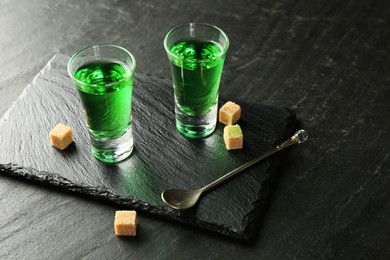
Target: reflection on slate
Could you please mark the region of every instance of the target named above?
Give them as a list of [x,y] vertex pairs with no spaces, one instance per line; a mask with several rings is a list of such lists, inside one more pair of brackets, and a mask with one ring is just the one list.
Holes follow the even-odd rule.
[[[112,203],[214,231],[229,236],[242,239],[250,237],[254,230],[254,225],[264,210],[263,206],[276,171],[281,162],[281,156],[276,156],[255,166],[204,196],[195,208],[181,212],[165,206],[160,198],[161,192],[168,188],[199,188],[244,163],[268,150],[293,134],[297,127],[298,121],[286,109],[246,103],[234,98],[231,99],[241,104],[243,112],[240,122],[244,135],[244,150],[226,151],[223,140],[223,125],[218,125],[215,133],[210,137],[199,140],[187,140],[175,131],[174,118],[173,93],[170,81],[138,73],[135,77],[133,96],[133,120],[135,148],[131,157],[125,161],[115,165],[106,165],[93,158],[90,151],[89,140],[78,95],[67,75],[66,66],[69,57],[64,55],[56,55],[25,90],[20,97],[0,121],[0,164],[0,174],[10,176],[14,176],[51,185],[63,189],[83,194]],[[65,151],[59,151],[50,145],[48,133],[59,122],[70,125],[74,131],[75,143]]]

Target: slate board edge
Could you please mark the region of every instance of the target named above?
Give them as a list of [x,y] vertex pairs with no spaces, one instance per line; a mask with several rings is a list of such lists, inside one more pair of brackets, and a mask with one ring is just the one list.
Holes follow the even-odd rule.
[[109,190],[102,187],[95,188],[91,186],[80,184],[76,184],[57,174],[45,171],[40,171],[31,167],[27,167],[11,163],[0,164],[0,174],[4,176],[42,184],[51,187],[56,187],[62,190],[84,195],[96,199],[124,207],[128,207],[150,214],[159,216],[169,220],[173,220],[193,226],[197,228],[204,229],[234,238],[241,239],[248,239],[250,236],[244,232],[239,232],[232,228],[224,225],[218,225],[187,217],[183,218],[180,212],[166,207],[162,207],[152,206],[142,201],[116,195]]
[[[58,174],[45,171],[40,171],[31,167],[22,166],[12,163],[6,164],[0,164],[0,174],[6,176],[26,180],[33,182],[42,184],[53,187],[57,187],[63,190],[83,195],[124,207],[129,207],[150,214],[159,216],[169,220],[172,220],[191,225],[197,228],[204,229],[230,237],[242,240],[251,238],[254,232],[254,228],[258,221],[260,214],[264,210],[267,200],[269,200],[269,192],[274,181],[277,168],[272,169],[272,163],[267,171],[271,173],[269,178],[266,181],[271,185],[263,185],[259,192],[263,192],[265,196],[259,196],[259,200],[253,202],[253,210],[248,213],[243,220],[248,222],[245,230],[239,231],[231,227],[207,222],[192,218],[188,218],[188,216],[180,217],[185,214],[185,211],[181,212],[167,207],[161,207],[149,205],[142,201],[120,196],[103,187],[96,188],[82,183],[75,183],[63,177]],[[286,119],[287,123],[294,124],[296,129],[299,123],[295,115],[291,113],[291,110],[286,109],[291,115]],[[288,136],[289,132],[284,134]]]
[[29,89],[30,88],[31,88],[33,84],[44,72],[50,68],[50,64],[55,60],[57,56],[61,56],[62,55],[58,53],[54,55],[53,55],[42,69],[37,74],[30,83],[26,86],[18,97],[6,111],[0,119],[0,127],[4,124],[5,124],[8,119],[10,112],[12,111],[19,101],[21,99],[26,95]]
[[[264,218],[267,210],[267,205],[271,198],[270,193],[271,190],[274,189],[275,181],[279,176],[281,168],[282,168],[280,163],[279,165],[271,163],[266,172],[270,172],[270,175],[261,186],[262,187],[258,192],[263,194],[263,196],[258,196],[259,199],[253,202],[253,210],[251,211],[245,216],[243,221],[247,221],[246,229],[240,232],[240,239],[248,239],[254,236],[254,231],[256,230],[256,226],[261,226],[261,219],[259,218]],[[284,108],[290,116],[285,119],[282,123],[286,123],[285,132],[281,135],[281,139],[277,140],[274,144],[274,146],[278,145],[282,143],[289,138],[290,138],[293,133],[289,132],[288,129],[294,129],[295,132],[303,126],[303,125],[297,118],[294,110],[289,108]],[[282,151],[275,155],[269,158],[269,160],[276,160],[276,157],[282,158],[278,161],[283,162],[291,148]],[[270,183],[265,185],[264,186],[265,182]]]

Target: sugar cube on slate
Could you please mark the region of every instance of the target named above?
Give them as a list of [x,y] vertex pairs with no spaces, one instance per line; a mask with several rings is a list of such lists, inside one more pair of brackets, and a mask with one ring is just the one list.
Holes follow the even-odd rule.
[[118,236],[136,236],[137,224],[137,216],[136,211],[132,210],[124,210],[120,211],[116,211],[115,216],[114,229],[115,227],[115,234]]
[[227,125],[232,125],[236,123],[240,118],[241,114],[241,107],[237,104],[233,102],[229,101],[223,105],[220,109],[219,114],[219,121],[224,124]]
[[224,127],[224,139],[227,150],[240,149],[244,148],[243,147],[243,136],[242,131],[239,125],[229,125]]
[[72,128],[66,125],[59,123],[56,127],[51,130],[49,134],[51,145],[61,150],[63,150],[69,146],[73,141],[72,130]]

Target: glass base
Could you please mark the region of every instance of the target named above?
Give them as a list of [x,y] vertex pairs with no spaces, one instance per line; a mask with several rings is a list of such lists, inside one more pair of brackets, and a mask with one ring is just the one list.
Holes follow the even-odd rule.
[[101,161],[105,163],[114,163],[122,161],[128,157],[132,153],[133,147],[133,138],[131,126],[130,126],[124,135],[113,139],[104,138],[100,138],[94,137],[91,133],[90,135],[91,139],[92,153],[94,157]]
[[188,138],[201,138],[206,137],[212,134],[215,129],[217,120],[217,116],[218,104],[216,104],[209,113],[202,115],[198,115],[194,116],[188,115],[180,111],[180,109],[175,104],[176,126],[177,130],[183,135]]

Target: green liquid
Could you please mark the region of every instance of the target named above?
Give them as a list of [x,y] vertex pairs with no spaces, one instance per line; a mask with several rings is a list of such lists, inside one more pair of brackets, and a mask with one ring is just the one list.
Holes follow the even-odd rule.
[[223,51],[220,45],[214,42],[198,41],[183,41],[175,44],[170,48],[171,53],[175,54],[178,58],[171,58],[172,74],[176,103],[181,111],[186,114],[193,116],[207,114],[216,104],[218,95],[220,79],[222,71],[224,59]]
[[[115,138],[124,134],[131,123],[131,113],[133,76],[129,77],[130,72],[126,66],[117,63],[106,61],[98,61],[100,62],[88,63],[78,69],[75,74],[75,78],[86,84],[78,83],[76,84],[79,91],[81,100],[83,104],[88,128],[95,137],[102,138]],[[92,86],[87,84],[94,84]]]

